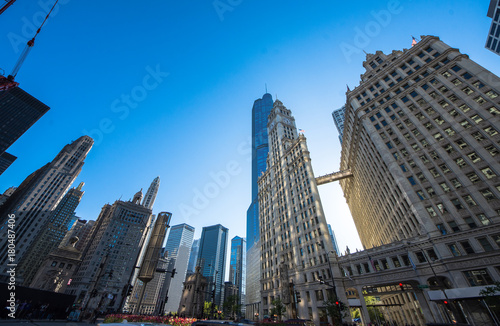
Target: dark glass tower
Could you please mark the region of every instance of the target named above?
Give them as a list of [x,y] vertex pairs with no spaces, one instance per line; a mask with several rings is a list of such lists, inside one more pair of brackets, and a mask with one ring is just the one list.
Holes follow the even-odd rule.
[[246,240],[236,235],[231,241],[231,247],[230,270],[229,281],[238,288],[238,302],[241,306],[240,311],[242,310],[245,311],[246,277]]
[[2,123],[0,126],[0,154],[4,153],[9,146],[10,146],[40,118],[47,112],[50,108],[35,98],[18,87],[14,87],[6,91],[0,91],[0,120]]
[[259,217],[257,197],[258,191],[257,181],[259,176],[266,170],[266,161],[269,149],[268,142],[267,127],[268,117],[273,107],[273,103],[272,96],[268,93],[263,95],[262,99],[255,100],[252,110],[252,202],[247,211],[247,234],[246,238],[247,242],[247,251],[251,248],[255,242],[259,240]]
[[[225,279],[226,259],[228,236],[228,229],[218,223],[217,225],[207,227],[203,227],[200,243],[197,266],[201,266],[202,275],[208,278],[209,286],[209,291],[213,291],[215,283],[215,304],[222,308],[223,296],[222,288]],[[206,301],[212,301],[210,294],[207,294]]]

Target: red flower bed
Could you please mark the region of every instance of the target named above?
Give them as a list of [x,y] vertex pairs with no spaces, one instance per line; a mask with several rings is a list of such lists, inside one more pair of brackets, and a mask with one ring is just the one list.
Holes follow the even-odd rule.
[[146,316],[136,315],[116,314],[112,314],[105,317],[104,323],[120,323],[124,320],[127,320],[128,322],[145,323],[166,324],[174,326],[188,326],[197,320],[194,318],[182,318],[178,317],[156,316]]

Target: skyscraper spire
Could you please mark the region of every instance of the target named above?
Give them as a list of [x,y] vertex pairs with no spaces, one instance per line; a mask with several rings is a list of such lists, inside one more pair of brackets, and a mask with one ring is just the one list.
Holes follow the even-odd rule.
[[157,194],[159,188],[160,182],[160,178],[158,175],[152,182],[145,195],[142,205],[152,210]]

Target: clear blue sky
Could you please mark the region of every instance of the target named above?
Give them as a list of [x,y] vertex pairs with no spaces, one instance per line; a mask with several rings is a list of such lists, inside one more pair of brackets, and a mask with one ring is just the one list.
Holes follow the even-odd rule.
[[[401,50],[410,47],[411,36],[434,35],[465,53],[480,64],[498,74],[500,57],[483,48],[491,21],[486,15],[489,0],[395,1],[287,1],[235,0],[183,1],[158,0],[97,2],[65,0],[58,7],[37,38],[36,44],[17,76],[21,87],[51,107],[50,111],[14,144],[8,151],[20,158],[0,177],[0,193],[10,186],[18,186],[26,176],[52,159],[64,145],[86,133],[98,141],[89,153],[82,172],[74,184],[85,182],[85,194],[76,214],[85,219],[96,219],[102,206],[121,198],[127,200],[142,187],[144,191],[158,174],[162,181],[153,212],[168,211],[173,213],[172,224],[187,223],[196,228],[195,238],[200,237],[202,227],[219,223],[229,228],[230,237],[245,236],[246,213],[251,197],[251,172],[249,148],[251,131],[251,110],[254,100],[264,95],[266,84],[274,99],[278,97],[294,114],[298,127],[305,130],[315,172],[318,176],[338,170],[341,149],[330,112],[345,104],[346,83],[352,88],[358,85],[366,52]],[[33,22],[44,17],[43,1],[19,0],[0,17],[0,67],[10,73],[26,40],[32,36]],[[320,186],[325,213],[337,236],[339,247],[362,248],[338,183]],[[213,176],[230,172],[230,178],[214,187]],[[211,195],[204,201],[197,197],[197,191]],[[359,33],[371,34],[364,38]]]

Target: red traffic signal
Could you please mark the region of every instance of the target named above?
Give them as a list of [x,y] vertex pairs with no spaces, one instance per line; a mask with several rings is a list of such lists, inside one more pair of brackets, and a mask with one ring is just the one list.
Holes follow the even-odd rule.
[[403,283],[399,283],[400,290],[403,291],[404,291],[404,287]]
[[448,303],[448,301],[444,300],[443,302],[446,306]]
[[334,303],[338,306],[339,305],[339,301],[337,301]]

